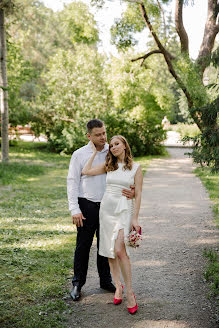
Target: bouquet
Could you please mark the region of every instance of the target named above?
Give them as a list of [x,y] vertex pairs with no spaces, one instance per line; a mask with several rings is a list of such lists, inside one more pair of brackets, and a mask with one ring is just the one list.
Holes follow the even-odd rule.
[[138,233],[136,230],[134,230],[130,231],[129,235],[128,236],[128,246],[135,247],[133,248],[139,247],[139,243],[142,239],[141,232],[141,227]]

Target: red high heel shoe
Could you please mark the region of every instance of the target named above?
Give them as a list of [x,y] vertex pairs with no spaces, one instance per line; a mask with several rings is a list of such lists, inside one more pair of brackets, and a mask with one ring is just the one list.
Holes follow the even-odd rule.
[[[123,299],[122,298],[120,299],[116,299],[114,296],[113,302],[116,306],[117,305],[121,304]],[[121,284],[122,288],[123,291],[123,284]]]
[[135,303],[136,302],[135,306],[131,308],[127,307],[129,313],[131,314],[135,314],[137,311],[138,307],[134,293],[133,295],[135,299]]

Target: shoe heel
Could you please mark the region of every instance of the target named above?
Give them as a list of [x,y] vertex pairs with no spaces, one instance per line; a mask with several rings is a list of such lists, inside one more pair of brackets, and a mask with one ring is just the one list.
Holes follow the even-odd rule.
[[[129,313],[131,314],[135,314],[137,311],[138,308],[137,301],[134,307],[130,307],[132,308],[127,307]],[[135,296],[133,293],[133,295],[135,299],[135,302],[136,300]]]
[[[123,299],[121,298],[122,299],[117,299],[114,297],[113,301],[114,305],[118,305],[121,304]],[[123,285],[124,284],[121,284],[122,290],[123,292],[123,287],[124,289]]]

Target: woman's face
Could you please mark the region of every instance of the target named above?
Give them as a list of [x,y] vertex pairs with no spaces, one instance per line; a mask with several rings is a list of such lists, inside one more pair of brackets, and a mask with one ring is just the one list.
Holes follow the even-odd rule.
[[117,157],[123,154],[124,153],[126,148],[124,144],[120,139],[115,137],[115,138],[112,139],[109,146],[110,148],[111,153],[116,157]]

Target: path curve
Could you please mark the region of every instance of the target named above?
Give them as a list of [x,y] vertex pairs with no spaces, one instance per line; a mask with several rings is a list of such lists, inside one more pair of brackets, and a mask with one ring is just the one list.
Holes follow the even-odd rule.
[[192,172],[193,168],[191,159],[184,156],[185,149],[167,149],[172,154],[170,158],[152,160],[144,178],[144,182],[140,217],[144,238],[140,248],[131,252],[131,257],[133,272],[133,285],[140,310],[133,317],[127,313],[126,300],[119,306],[113,305],[113,295],[100,289],[96,267],[96,244],[91,247],[89,270],[86,284],[83,289],[81,302],[68,301],[73,311],[69,319],[69,327],[91,328],[95,327],[110,328],[217,328],[218,324],[215,317],[216,309],[208,298],[209,288],[202,277],[206,266],[206,261],[203,257],[203,251],[205,247],[216,247],[217,234],[211,209],[211,204],[207,194],[199,179]]

